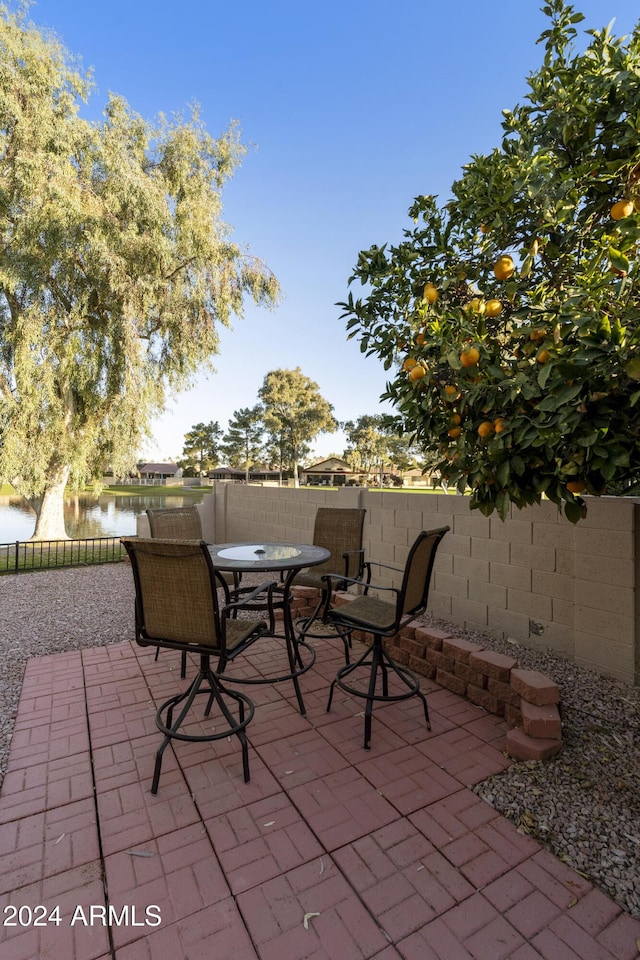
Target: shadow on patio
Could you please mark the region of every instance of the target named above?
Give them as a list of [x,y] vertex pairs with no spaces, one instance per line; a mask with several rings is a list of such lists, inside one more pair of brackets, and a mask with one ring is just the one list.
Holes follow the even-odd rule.
[[[365,960],[460,960],[464,959],[631,960],[637,956],[640,924],[596,888],[516,828],[468,788],[506,765],[504,722],[426,680],[422,685],[428,697],[432,728],[427,734],[418,700],[375,707],[371,751],[362,749],[362,703],[337,691],[331,713],[325,712],[328,686],[342,660],[342,646],[318,642],[316,667],[301,679],[308,716],[299,716],[291,683],[250,688],[257,712],[249,727],[251,781],[244,784],[237,738],[204,744],[177,742],[166,751],[158,795],[149,793],[155,753],[161,739],[154,722],[156,705],[179,688],[179,655],[164,651],[156,663],[154,653],[127,642],[29,660],[0,805],[0,846],[3,960],[50,957],[78,960],[167,960],[171,958],[230,960]],[[269,639],[249,656],[256,670],[272,658]]]

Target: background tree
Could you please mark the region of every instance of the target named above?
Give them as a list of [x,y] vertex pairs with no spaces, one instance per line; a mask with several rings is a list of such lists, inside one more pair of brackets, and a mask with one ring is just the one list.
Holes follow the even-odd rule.
[[187,474],[198,477],[202,476],[209,470],[218,465],[220,458],[220,443],[223,433],[217,421],[212,421],[206,424],[202,422],[194,425],[184,438],[183,455],[178,464]]
[[386,415],[362,415],[355,421],[348,421],[342,424],[349,444],[344,453],[344,459],[348,460],[354,470],[359,470],[367,474],[375,470],[378,474],[379,484],[383,484],[385,470],[403,472],[416,466],[418,453],[407,437],[396,435],[393,422]]
[[309,450],[308,444],[321,432],[334,432],[338,425],[332,413],[333,408],[320,394],[318,384],[303,374],[298,366],[295,370],[279,369],[268,373],[258,394],[264,406],[264,418],[266,429],[279,438],[279,445],[283,455],[288,456],[294,477],[294,487],[299,486],[298,465]]
[[250,469],[264,453],[263,434],[264,430],[262,406],[258,404],[251,408],[242,408],[234,412],[233,417],[229,422],[228,430],[223,439],[220,450],[230,466],[245,468],[245,479],[248,483]]
[[66,485],[98,480],[108,465],[118,474],[132,467],[152,415],[162,408],[167,391],[187,387],[195,373],[209,366],[218,349],[218,324],[228,325],[233,314],[241,315],[246,294],[259,303],[273,303],[279,289],[273,274],[234,243],[221,217],[221,189],[244,154],[235,126],[215,140],[205,130],[195,109],[189,119],[146,123],[118,96],[110,96],[99,124],[80,118],[79,106],[89,95],[90,85],[55,38],[43,35],[27,21],[24,7],[16,15],[0,4],[0,246],[0,479],[9,480],[37,511],[35,538],[64,538],[63,496]]
[[347,421],[342,425],[348,444],[344,452],[344,459],[348,461],[353,469],[368,475],[376,469],[381,483],[384,466],[388,461],[388,437],[382,428],[383,420],[382,415],[362,415],[355,421]]
[[521,507],[546,497],[564,507],[567,517],[576,522],[586,511],[580,493],[603,494],[613,484],[637,479],[640,469],[640,331],[639,259],[640,214],[640,27],[624,42],[605,29],[591,31],[587,49],[576,54],[573,43],[582,16],[560,0],[550,0],[544,8],[550,23],[540,39],[545,46],[544,65],[528,78],[527,102],[504,114],[502,145],[487,156],[473,156],[452,188],[453,199],[440,209],[430,195],[417,198],[409,212],[414,224],[397,247],[375,246],[361,253],[352,278],[368,286],[366,297],[342,304],[350,335],[359,337],[362,351],[380,356],[392,375],[384,396],[396,403],[398,425],[426,451],[438,452],[438,475],[461,490],[471,489],[471,506],[506,517],[511,503]]

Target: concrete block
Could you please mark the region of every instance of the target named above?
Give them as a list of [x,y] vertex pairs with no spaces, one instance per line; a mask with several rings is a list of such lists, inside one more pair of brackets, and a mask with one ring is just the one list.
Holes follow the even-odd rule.
[[581,580],[614,584],[620,586],[634,588],[635,566],[627,560],[616,558],[609,558],[605,564],[600,556],[588,554],[579,554],[576,578]]
[[522,726],[522,715],[519,706],[514,706],[508,703],[505,703],[505,717],[508,727],[513,728]]
[[510,682],[513,690],[525,700],[532,704],[541,705],[556,704],[560,702],[560,692],[557,684],[553,681],[538,671],[516,668],[511,671]]
[[486,604],[481,603],[462,598],[452,597],[452,611],[454,619],[458,622],[463,622],[471,629],[477,629],[481,630],[486,629],[488,613]]
[[555,571],[555,548],[551,547],[529,545],[516,543],[511,543],[510,562],[512,566],[523,566],[532,570],[534,569],[551,571]]
[[431,680],[435,679],[436,673],[436,668],[434,664],[430,664],[425,660],[421,658],[417,658],[410,655],[408,665],[410,670],[420,676],[427,678]]
[[488,690],[468,683],[466,697],[473,703],[483,708],[494,715],[504,716],[504,703]]
[[437,669],[435,679],[436,683],[443,687],[444,687],[461,696],[464,696],[466,691],[466,681],[463,679],[441,669]]
[[425,652],[425,658],[427,662],[434,665],[440,670],[444,672],[453,674],[454,670],[454,663],[453,658],[447,657],[439,651],[427,648]]
[[391,643],[387,641],[384,646],[387,653],[395,662],[401,665],[408,665],[409,661],[409,653],[396,644]]
[[513,519],[508,520],[504,522],[495,518],[490,518],[490,536],[492,541],[502,541],[528,544],[532,543],[532,524],[529,520],[524,522]]
[[518,589],[527,591],[531,589],[532,576],[531,569],[494,562],[490,562],[490,582],[504,587]]
[[443,641],[451,637],[451,632],[442,629],[423,625],[415,630],[415,637],[417,641],[424,642],[426,646],[436,650],[442,650]]
[[594,607],[600,610],[632,617],[635,612],[635,591],[630,588],[615,585],[581,580],[574,581],[575,588],[574,597],[575,603],[590,608]]
[[488,676],[486,686],[490,693],[497,697],[502,703],[511,705],[511,706],[520,708],[521,696],[514,691],[509,682],[501,681]]
[[460,638],[443,638],[442,650],[443,654],[468,665],[471,654],[475,654],[480,653],[483,649],[481,645],[470,642]]
[[521,708],[524,732],[529,736],[540,739],[560,740],[561,736],[561,722],[558,708],[556,704],[539,705],[531,704],[527,700],[521,699]]
[[417,642],[417,641],[408,637],[401,636],[399,643],[400,647],[412,656],[424,659],[426,648],[424,643]]
[[558,598],[566,600],[572,600],[574,596],[574,589],[575,581],[572,577],[555,572],[551,572],[536,570],[532,570],[532,592],[545,595],[552,598]]
[[535,760],[542,761],[550,759],[562,750],[562,740],[533,738],[526,734],[522,728],[516,727],[507,731],[506,742],[506,752],[513,758],[519,760]]
[[479,602],[483,602],[491,608],[506,609],[507,605],[507,587],[485,582],[480,582],[472,580],[468,586],[468,599]]
[[489,582],[489,561],[474,559],[466,557],[460,557],[454,556],[453,571],[454,576],[465,578],[471,581]]
[[489,629],[498,635],[513,639],[519,641],[527,641],[529,637],[529,619],[528,615],[514,612],[509,610],[501,610],[490,608],[489,612],[488,625]]
[[631,613],[627,614],[613,613],[582,605],[576,603],[574,624],[577,635],[582,632],[599,636],[601,642],[608,640],[618,644],[633,646],[635,637],[635,618]]
[[435,571],[433,577],[433,583],[435,588],[441,593],[449,595],[452,599],[457,598],[467,598],[468,594],[468,579],[461,577],[452,576]]
[[517,590],[509,587],[507,595],[507,609],[517,613],[527,614],[531,618],[535,620],[551,620],[552,614],[552,607],[551,598],[542,594]]
[[480,560],[486,560],[504,563],[509,563],[509,543],[506,541],[496,541],[492,539],[488,539],[473,537],[471,540],[471,557]]
[[517,667],[517,661],[512,658],[494,651],[484,650],[480,652],[471,654],[469,659],[469,663],[472,668],[482,674],[504,683],[510,683],[511,671]]
[[481,538],[488,539],[490,535],[490,522],[489,518],[484,517],[474,511],[474,515],[467,514],[458,514],[454,517],[453,528],[453,532],[455,535],[476,537]]
[[575,529],[575,552],[579,555],[592,555],[623,559],[629,561],[634,558],[634,536],[633,527],[619,530],[612,530],[606,529],[598,530],[583,526],[580,522]]

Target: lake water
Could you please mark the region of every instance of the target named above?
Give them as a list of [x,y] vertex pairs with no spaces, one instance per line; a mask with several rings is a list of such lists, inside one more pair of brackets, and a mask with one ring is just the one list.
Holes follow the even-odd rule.
[[[82,538],[136,535],[136,517],[148,508],[161,508],[167,506],[181,507],[197,501],[192,495],[185,497],[174,495],[169,497],[137,495],[127,496],[114,496],[105,492],[98,498],[88,495],[79,495],[65,501],[64,509],[66,529],[71,538]],[[22,498],[2,496],[0,500],[0,543],[28,540],[33,534],[35,527],[35,515]]]

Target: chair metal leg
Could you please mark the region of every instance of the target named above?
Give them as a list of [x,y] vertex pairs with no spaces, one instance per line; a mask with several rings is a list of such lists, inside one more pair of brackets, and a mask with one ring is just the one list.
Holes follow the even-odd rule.
[[[156,726],[165,736],[157,751],[151,790],[151,794],[157,794],[164,751],[173,738],[190,742],[204,742],[225,738],[232,734],[237,736],[241,745],[244,780],[248,782],[250,778],[248,754],[248,743],[245,732],[246,727],[254,715],[254,704],[248,697],[224,686],[217,675],[209,668],[208,657],[202,657],[200,667],[194,679],[187,689],[164,702],[156,713]],[[208,715],[215,700],[227,723],[227,727],[213,734],[194,735],[178,732],[199,693],[206,694],[208,698],[204,716]],[[224,699],[225,696],[235,701],[238,705],[238,719],[233,715]],[[177,706],[182,705],[178,716],[174,720],[174,713]],[[202,687],[206,679],[207,685]]]
[[[341,667],[331,683],[326,710],[330,711],[336,685],[351,695],[365,699],[364,724],[364,749],[370,749],[372,712],[374,702],[379,701],[393,702],[408,699],[413,696],[418,696],[423,705],[427,730],[431,729],[426,698],[420,688],[419,679],[408,669],[400,666],[386,653],[380,636],[374,636],[373,643],[356,662]],[[350,685],[345,680],[360,667],[369,667],[370,669],[366,691]],[[405,693],[389,694],[389,673],[395,674],[407,689]],[[381,679],[382,693],[375,693],[379,675]]]
[[[185,650],[181,656],[181,677],[183,680],[186,676],[187,655]],[[157,661],[159,654],[161,648],[157,647],[155,653],[154,660]]]

